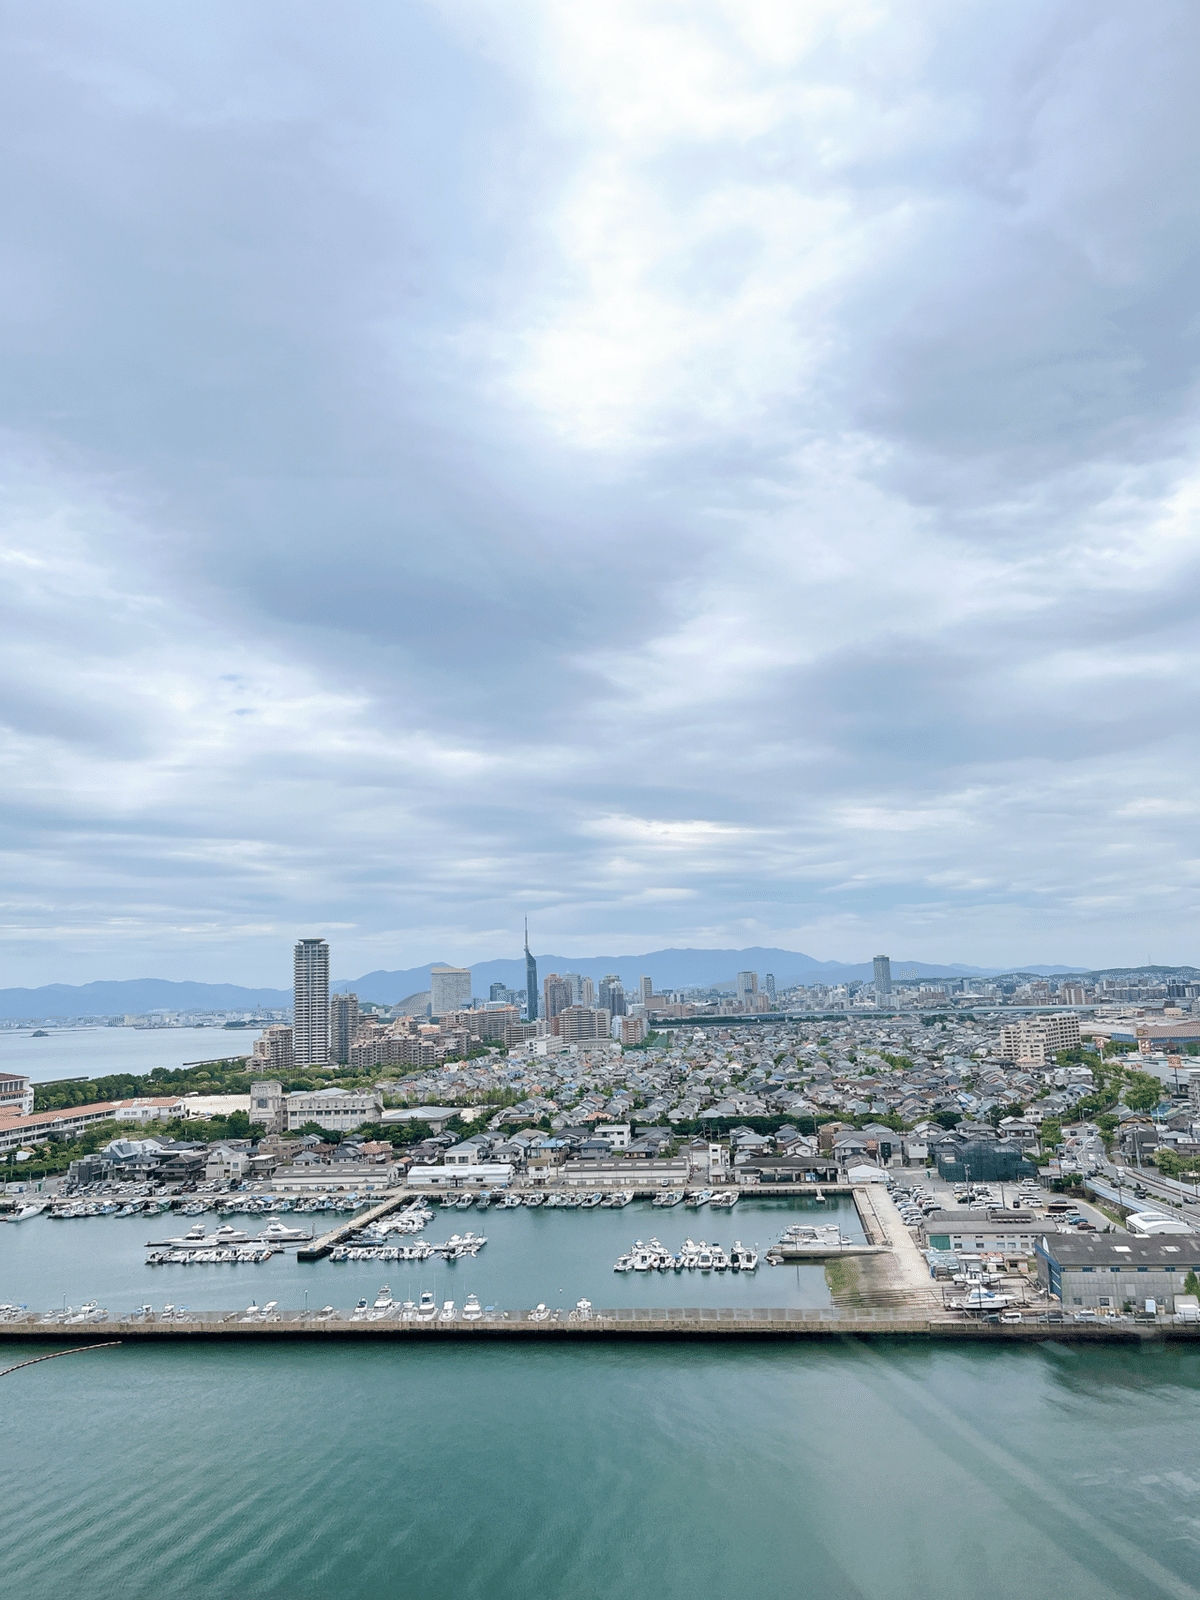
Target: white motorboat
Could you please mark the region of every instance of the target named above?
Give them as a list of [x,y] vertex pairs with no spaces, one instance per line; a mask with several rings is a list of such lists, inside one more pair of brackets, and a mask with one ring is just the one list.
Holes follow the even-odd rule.
[[719,1244],[715,1243],[711,1246],[712,1256],[712,1264],[715,1271],[722,1272],[728,1270],[730,1265],[730,1258]]
[[750,1247],[743,1246],[739,1239],[734,1245],[731,1254],[731,1264],[734,1271],[753,1271],[757,1269],[759,1259],[757,1250]]
[[378,1310],[386,1310],[391,1308],[395,1303],[390,1294],[390,1290],[389,1286],[385,1284],[381,1289],[375,1300],[373,1309]]
[[307,1232],[277,1220],[272,1220],[258,1237],[260,1243],[295,1243],[310,1241],[314,1236],[311,1231]]
[[482,1307],[476,1294],[470,1293],[465,1299],[462,1315],[464,1320],[479,1320],[482,1315]]
[[428,1321],[436,1317],[438,1308],[434,1294],[430,1291],[426,1291],[421,1294],[416,1311],[417,1320]]
[[632,1255],[629,1253],[624,1253],[618,1259],[614,1264],[613,1270],[617,1272],[627,1272],[632,1270]]
[[457,1320],[458,1315],[455,1303],[452,1299],[443,1303],[442,1309],[437,1320],[442,1323],[448,1323]]
[[45,1208],[47,1202],[27,1203],[20,1206],[16,1212],[5,1217],[5,1221],[9,1223],[17,1223],[25,1221],[41,1213]]
[[549,1319],[551,1314],[545,1303],[539,1303],[529,1314],[528,1320],[537,1321],[541,1322]]
[[697,1209],[708,1203],[712,1198],[713,1191],[709,1189],[703,1189],[696,1191],[691,1191],[685,1197],[685,1203],[689,1208]]
[[697,1267],[703,1272],[711,1271],[713,1267],[713,1252],[705,1241],[701,1241],[697,1250]]

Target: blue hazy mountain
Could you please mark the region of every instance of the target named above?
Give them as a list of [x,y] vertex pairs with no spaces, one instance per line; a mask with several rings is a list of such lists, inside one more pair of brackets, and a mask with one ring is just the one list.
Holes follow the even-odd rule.
[[[739,970],[756,970],[761,982],[770,971],[781,989],[796,983],[838,983],[871,978],[872,963],[821,962],[803,953],[763,947],[743,949],[667,949],[636,955],[618,955],[581,958],[538,952],[538,974],[576,972],[597,980],[616,971],[628,989],[635,988],[641,975],[651,976],[656,991],[711,985],[731,987]],[[245,1010],[291,1006],[291,990],[146,978],[0,990],[0,1020],[141,1014],[157,1010]],[[389,1005],[429,988],[431,967],[433,962],[409,969],[377,970],[356,978],[336,980],[335,989],[356,991],[361,998]],[[1011,971],[1044,975],[1080,972],[1078,967],[1043,965],[1015,968],[982,968],[958,964],[936,964],[892,958],[893,974],[916,973],[921,979],[994,976]],[[520,957],[475,963],[472,967],[474,995],[486,997],[493,981],[517,989],[525,987],[524,960]]]

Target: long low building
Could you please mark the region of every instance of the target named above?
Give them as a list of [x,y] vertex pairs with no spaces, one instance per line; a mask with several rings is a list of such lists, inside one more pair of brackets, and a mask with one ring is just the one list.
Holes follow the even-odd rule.
[[0,1153],[50,1139],[73,1140],[95,1124],[112,1120],[141,1122],[172,1118],[182,1114],[183,1101],[179,1096],[139,1098],[91,1103],[76,1107],[0,1119]]
[[410,1168],[407,1178],[408,1186],[418,1188],[450,1188],[458,1186],[503,1187],[510,1183],[514,1169],[511,1163],[488,1163],[469,1165],[439,1165],[417,1166]]
[[548,1169],[558,1182],[574,1188],[595,1189],[629,1189],[686,1186],[690,1175],[690,1166],[686,1157],[665,1159],[628,1158],[611,1162],[600,1160],[569,1161],[557,1169]]
[[1033,1256],[1045,1227],[1033,1213],[1015,1213],[1009,1216],[994,1218],[968,1211],[943,1211],[933,1213],[926,1217],[921,1229],[926,1245],[932,1249],[967,1254],[993,1252],[1007,1255]]
[[1036,1247],[1039,1279],[1069,1312],[1084,1309],[1119,1312],[1128,1307],[1141,1310],[1150,1298],[1160,1307],[1173,1311],[1175,1295],[1187,1293],[1184,1286],[1188,1271],[1200,1271],[1200,1234],[1165,1236],[1142,1239],[1122,1234],[1103,1235],[1055,1234],[1041,1234]]

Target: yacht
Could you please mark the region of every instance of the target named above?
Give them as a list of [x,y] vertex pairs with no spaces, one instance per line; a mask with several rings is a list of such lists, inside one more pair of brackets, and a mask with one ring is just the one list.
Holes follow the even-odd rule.
[[385,1284],[381,1289],[375,1300],[373,1309],[378,1310],[384,1310],[392,1308],[395,1303],[390,1294],[390,1290],[389,1286]]
[[258,1237],[260,1243],[280,1243],[303,1242],[311,1240],[314,1236],[311,1231],[307,1232],[299,1228],[290,1226],[278,1220],[272,1220]]
[[649,1270],[654,1263],[652,1251],[647,1248],[638,1241],[632,1253],[632,1264],[633,1270],[640,1272]]
[[711,1248],[713,1268],[720,1273],[729,1269],[730,1259],[719,1244],[714,1243]]
[[400,1309],[401,1320],[405,1322],[411,1322],[415,1318],[417,1311],[417,1304],[410,1299],[403,1302]]
[[694,1270],[698,1264],[698,1253],[699,1247],[688,1237],[683,1243],[680,1253],[683,1267]]
[[739,1239],[734,1245],[731,1254],[731,1264],[734,1271],[755,1271],[758,1264],[758,1251],[750,1247],[743,1246]]
[[435,1297],[432,1291],[426,1291],[421,1294],[416,1311],[417,1320],[427,1321],[432,1320],[437,1314],[437,1305]]
[[538,1321],[543,1321],[548,1320],[551,1314],[545,1303],[539,1303],[529,1314],[529,1320]]
[[26,1203],[21,1205],[16,1212],[7,1216],[4,1220],[9,1223],[16,1223],[24,1221],[39,1214],[44,1210],[46,1202]]
[[464,1320],[478,1321],[482,1315],[482,1309],[477,1295],[472,1293],[467,1295],[464,1305],[462,1315]]
[[579,1320],[589,1320],[592,1314],[592,1303],[585,1298],[578,1300],[575,1309],[575,1314]]
[[614,1271],[623,1273],[632,1270],[633,1260],[631,1253],[625,1253],[619,1257],[614,1266]]
[[444,1323],[448,1323],[457,1320],[458,1314],[454,1300],[447,1300],[443,1305],[437,1321]]
[[622,1190],[616,1192],[613,1197],[613,1204],[615,1208],[621,1208],[631,1203],[634,1198],[634,1191],[630,1190]]
[[701,1241],[697,1249],[697,1267],[703,1272],[711,1271],[713,1266],[713,1252],[705,1242]]

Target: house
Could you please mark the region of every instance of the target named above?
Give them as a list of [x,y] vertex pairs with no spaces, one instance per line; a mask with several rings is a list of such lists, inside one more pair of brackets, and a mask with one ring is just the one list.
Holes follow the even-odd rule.
[[223,1144],[210,1148],[204,1166],[204,1179],[210,1182],[240,1181],[253,1170],[253,1160],[251,1152],[247,1146],[236,1147]]

